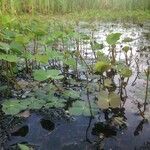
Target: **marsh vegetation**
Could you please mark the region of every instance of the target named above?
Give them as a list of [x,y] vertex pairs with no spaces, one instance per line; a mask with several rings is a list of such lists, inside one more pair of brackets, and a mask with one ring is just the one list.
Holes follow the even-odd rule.
[[25,150],[32,150],[36,149],[45,150],[50,149],[54,150],[69,149],[86,149],[91,150],[100,149],[150,149],[149,125],[150,115],[150,90],[149,86],[150,74],[150,23],[148,19],[150,19],[150,2],[146,0],[137,1],[133,0],[128,1],[108,0],[45,0],[31,1],[3,0],[0,3],[0,87],[0,135],[1,139],[0,144],[1,148],[5,150],[14,150],[18,149]]

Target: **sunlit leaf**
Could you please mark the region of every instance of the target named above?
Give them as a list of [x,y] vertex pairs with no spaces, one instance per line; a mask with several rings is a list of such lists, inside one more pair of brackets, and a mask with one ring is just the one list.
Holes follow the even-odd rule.
[[110,107],[112,108],[116,108],[120,106],[121,101],[120,96],[113,92],[111,92],[111,94],[110,92],[108,96]]
[[129,50],[130,49],[129,46],[126,46],[122,48],[123,51],[127,53]]
[[0,60],[4,60],[10,62],[17,62],[18,61],[18,57],[15,55],[11,55],[7,54],[9,55],[5,54],[1,54],[3,55],[0,55]]
[[121,34],[122,33],[111,33],[113,34],[109,34],[106,39],[107,43],[110,45],[115,45],[120,38]]
[[101,74],[108,70],[110,67],[109,63],[104,61],[98,61],[95,65],[94,69],[96,73],[100,73]]

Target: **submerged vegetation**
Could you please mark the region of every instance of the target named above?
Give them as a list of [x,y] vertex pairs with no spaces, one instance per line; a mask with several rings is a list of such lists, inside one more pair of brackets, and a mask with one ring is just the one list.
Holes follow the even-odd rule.
[[[34,112],[42,114],[48,113],[48,117],[55,116],[69,120],[80,116],[90,118],[89,125],[86,130],[86,141],[95,146],[101,147],[105,138],[116,135],[116,132],[127,128],[128,123],[125,114],[125,109],[132,102],[139,117],[142,120],[134,132],[135,136],[139,134],[144,124],[150,120],[149,107],[149,92],[150,69],[149,54],[149,45],[144,45],[149,39],[149,28],[145,32],[145,37],[138,32],[136,36],[137,28],[129,34],[124,34],[123,30],[118,31],[114,24],[110,24],[109,27],[104,28],[103,33],[99,33],[100,24],[97,20],[131,20],[138,23],[136,26],[140,29],[144,27],[143,19],[146,23],[150,16],[150,0],[144,0],[87,0],[19,0],[0,0],[0,84],[0,115],[9,120],[9,124],[21,118],[29,118]],[[49,131],[48,136],[55,127],[54,123],[45,119],[38,121],[44,129]],[[90,142],[88,134],[92,120],[96,118],[98,120],[92,129],[92,134],[98,136],[98,141]],[[11,145],[12,149],[31,149],[35,146],[25,142]],[[2,128],[12,136],[20,134],[16,131],[12,133],[10,128],[0,124],[0,129]],[[133,90],[135,85],[140,92],[134,99],[128,92]],[[29,130],[27,125],[19,129],[24,138]],[[130,28],[130,24],[124,23],[125,32]],[[142,85],[137,81],[142,75]],[[142,39],[144,43],[139,43],[139,47],[134,47]],[[139,62],[143,54],[145,62]],[[90,22],[84,22],[85,19]]]

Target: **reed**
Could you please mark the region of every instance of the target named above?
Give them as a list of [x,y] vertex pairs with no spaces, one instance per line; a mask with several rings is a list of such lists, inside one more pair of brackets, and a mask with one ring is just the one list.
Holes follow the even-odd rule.
[[76,12],[81,12],[85,10],[104,10],[102,9],[108,10],[106,9],[115,10],[150,10],[150,0],[0,0],[0,12],[3,13],[18,13],[16,14],[23,13],[33,13],[52,14],[60,14]]

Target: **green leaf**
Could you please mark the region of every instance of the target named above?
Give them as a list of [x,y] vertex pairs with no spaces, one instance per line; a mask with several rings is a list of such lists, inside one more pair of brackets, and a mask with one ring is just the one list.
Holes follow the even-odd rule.
[[104,45],[102,44],[100,44],[95,41],[90,43],[91,45],[91,47],[93,51],[98,50],[100,50],[104,48]]
[[21,150],[29,150],[31,149],[27,146],[23,144],[18,144],[18,148]]
[[122,33],[113,33],[109,35],[108,35],[106,39],[107,43],[110,45],[115,45],[120,38],[121,34]]
[[80,98],[80,92],[78,91],[72,90],[74,89],[68,89],[70,90],[66,90],[63,94],[63,96],[64,96],[68,98],[71,97],[69,98],[78,99]]
[[15,39],[16,42],[22,44],[28,44],[30,41],[29,37],[25,36],[27,35],[18,34]]
[[[91,116],[90,109],[88,103],[89,102],[81,101],[76,101],[70,109],[69,107],[69,113],[72,115],[78,116],[81,115],[87,116]],[[95,105],[97,104],[91,103],[92,109],[93,110],[91,110],[93,115],[97,114],[98,110],[97,106]]]
[[74,58],[71,58],[64,60],[64,62],[67,66],[68,65],[73,69],[77,68],[76,67],[76,60]]
[[3,55],[0,55],[0,60],[4,60],[10,62],[17,62],[18,61],[18,57],[15,55],[11,55],[7,54],[9,55],[5,54],[1,54]]
[[0,49],[5,50],[3,51],[7,52],[11,49],[10,48],[9,44],[2,42],[0,42]]
[[31,109],[39,109],[43,107],[45,105],[46,101],[37,99],[32,98],[34,99],[29,100],[30,102],[30,104],[28,108]]
[[121,101],[120,96],[113,92],[111,92],[111,94],[110,92],[108,96],[110,107],[112,108],[116,108],[120,106]]
[[125,78],[125,77],[129,78],[132,74],[132,70],[128,67],[123,64],[118,64],[117,67],[117,72],[122,76]]
[[37,61],[41,63],[45,63],[44,64],[48,63],[49,57],[48,59],[48,55],[40,55],[38,54],[32,57]]
[[130,46],[126,46],[121,49],[126,53],[128,52],[130,48],[128,47]]
[[125,38],[121,41],[127,43],[128,42],[132,42],[134,40],[132,38],[129,37]]
[[10,47],[11,50],[18,53],[22,53],[24,50],[24,49],[23,45],[17,42],[13,42],[15,41],[11,42]]
[[112,87],[112,80],[110,79],[105,79],[104,82],[104,86],[107,87]]
[[113,92],[108,93],[107,91],[101,91],[98,96],[98,103],[97,101],[98,106],[102,109],[108,109],[109,107],[112,108],[116,108],[120,106],[121,101],[120,96]]
[[58,98],[53,96],[53,97],[50,98],[49,102],[44,105],[46,109],[47,108],[52,108],[50,107],[61,108],[65,106],[65,104],[66,100],[62,99],[58,99]]
[[109,63],[104,61],[98,61],[95,65],[94,69],[96,73],[100,73],[101,74],[108,70],[110,67]]
[[63,60],[63,54],[61,52],[53,50],[47,50],[47,52],[46,53],[49,59],[49,60],[56,59]]
[[4,113],[5,111],[5,114],[10,115],[15,115],[19,113],[21,111],[26,109],[28,104],[30,103],[24,103],[24,101],[22,105],[21,101],[17,100],[7,100],[3,102],[5,103],[2,104],[2,109]]
[[99,108],[104,109],[108,109],[109,108],[109,104],[108,93],[107,91],[100,91],[99,95],[98,96],[98,100],[97,105],[98,103]]
[[39,69],[41,70],[35,70],[33,76],[34,74],[34,79],[38,81],[44,81],[48,79],[58,80],[63,78],[63,76],[58,74],[60,74],[60,71],[58,70],[53,69],[49,70],[45,70]]

